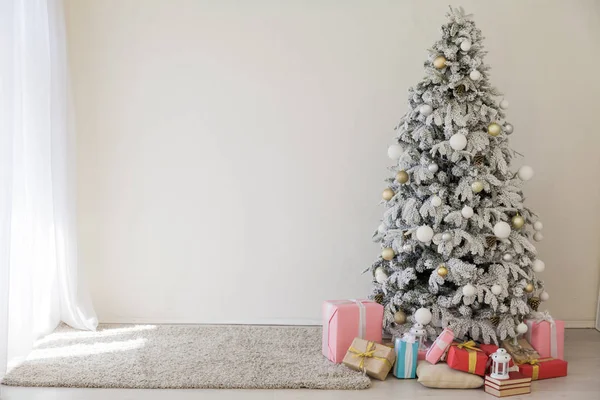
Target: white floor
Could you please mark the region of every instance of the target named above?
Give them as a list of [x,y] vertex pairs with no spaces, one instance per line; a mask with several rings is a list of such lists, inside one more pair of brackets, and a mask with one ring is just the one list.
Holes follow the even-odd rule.
[[[125,389],[79,389],[57,388],[29,388],[0,386],[0,399],[5,400],[88,400],[152,400],[161,399],[176,400],[199,399],[207,400],[242,399],[254,400],[323,399],[342,400],[365,399],[373,400],[388,399],[398,400],[403,399],[431,398],[448,400],[457,399],[493,399],[481,390],[441,390],[427,389],[414,380],[399,380],[390,376],[385,382],[375,382],[371,389],[359,391],[278,390],[147,390]],[[600,332],[592,329],[571,329],[566,331],[565,356],[569,362],[569,377],[534,382],[531,395],[510,397],[513,399],[541,399],[600,400]]]

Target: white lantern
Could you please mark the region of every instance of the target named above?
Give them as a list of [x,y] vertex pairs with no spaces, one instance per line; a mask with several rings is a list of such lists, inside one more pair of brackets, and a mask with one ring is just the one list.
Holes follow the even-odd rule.
[[500,380],[504,380],[509,379],[509,364],[511,360],[511,357],[504,348],[501,348],[491,355],[492,360],[491,377]]

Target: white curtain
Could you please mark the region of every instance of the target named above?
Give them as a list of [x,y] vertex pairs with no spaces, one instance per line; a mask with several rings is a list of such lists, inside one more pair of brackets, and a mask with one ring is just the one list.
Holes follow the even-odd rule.
[[78,268],[76,235],[75,184],[73,123],[69,95],[66,44],[63,10],[61,0],[0,0],[0,275],[0,378],[10,362],[17,362],[28,354],[35,339],[53,330],[61,320],[75,328],[94,330],[98,323],[82,281],[82,275]]

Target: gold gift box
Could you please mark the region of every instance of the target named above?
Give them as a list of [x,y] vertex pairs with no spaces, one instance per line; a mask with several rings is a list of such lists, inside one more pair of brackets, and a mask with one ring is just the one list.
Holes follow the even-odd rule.
[[533,360],[539,359],[540,356],[527,341],[526,339],[522,338],[518,340],[516,346],[513,342],[513,339],[507,339],[502,341],[502,345],[512,357],[515,364],[521,364]]
[[395,350],[389,347],[359,338],[355,338],[350,348],[343,359],[342,363],[351,369],[364,372],[371,377],[381,380],[385,380],[394,363],[396,357]]

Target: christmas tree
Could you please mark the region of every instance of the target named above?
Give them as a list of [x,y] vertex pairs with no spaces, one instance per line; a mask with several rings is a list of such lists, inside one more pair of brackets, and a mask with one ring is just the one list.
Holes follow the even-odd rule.
[[524,205],[523,182],[533,178],[533,169],[523,165],[516,174],[509,168],[515,153],[509,146],[508,136],[513,132],[513,126],[504,119],[508,103],[489,82],[489,68],[484,62],[483,34],[463,9],[451,9],[447,16],[450,21],[441,27],[442,36],[429,51],[429,57],[425,62],[425,77],[414,87],[409,89],[408,110],[396,128],[396,142],[388,150],[389,157],[397,161],[382,197],[386,208],[382,222],[373,237],[382,247],[381,255],[370,268],[374,278],[371,298],[385,306],[384,330],[398,336],[418,323],[426,324],[426,336],[433,339],[445,327],[450,327],[458,338],[467,337],[488,343],[515,336],[528,330],[522,319],[548,295],[534,273],[544,271],[545,264],[537,258],[532,240],[542,240],[542,224],[534,213]]

